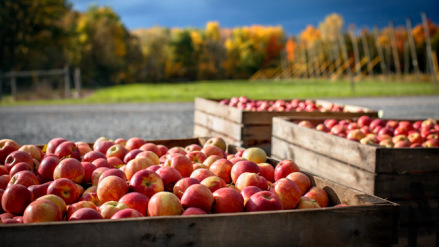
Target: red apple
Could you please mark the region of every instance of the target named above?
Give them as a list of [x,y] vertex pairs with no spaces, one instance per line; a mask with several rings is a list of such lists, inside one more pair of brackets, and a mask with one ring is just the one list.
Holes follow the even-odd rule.
[[60,159],[67,158],[65,157],[73,158],[79,160],[81,156],[80,152],[78,148],[74,142],[69,141],[65,141],[61,143],[60,143],[55,150],[54,154],[60,158]]
[[110,219],[113,215],[119,211],[124,209],[129,208],[128,206],[123,203],[116,201],[107,201],[100,206],[99,205],[98,210],[104,219]]
[[94,203],[97,207],[101,205],[102,205],[102,203],[99,199],[96,192],[86,192],[88,193],[83,193],[81,197],[77,200],[80,201],[89,201]]
[[53,181],[49,181],[42,184],[36,185],[32,185],[28,187],[28,190],[32,192],[34,200],[42,196],[47,194],[47,190],[48,188],[52,182]]
[[176,182],[182,178],[182,177],[179,171],[176,169],[172,167],[168,166],[163,166],[156,170],[156,172],[161,178],[163,182],[165,191],[171,192],[173,191],[173,187]]
[[354,129],[352,130],[348,130],[346,138],[350,140],[354,140],[358,141],[362,139],[366,136],[363,132],[362,130],[358,129]]
[[4,189],[2,190],[6,189],[7,186],[9,182],[11,177],[7,174],[3,174],[5,175],[1,175],[0,178],[0,189]]
[[66,213],[67,209],[67,205],[64,200],[60,197],[56,195],[52,194],[47,194],[42,196],[38,199],[46,199],[51,201],[55,203],[58,207],[61,212],[61,215],[64,215]]
[[143,139],[139,137],[131,137],[126,141],[125,148],[129,151],[134,149],[138,149],[147,142]]
[[152,171],[148,170],[141,170],[137,172],[133,175],[133,176],[129,182],[129,185],[130,191],[138,192],[143,194],[150,198],[155,194],[161,191],[164,191],[164,185],[163,181],[160,176],[156,173]]
[[439,139],[429,139],[425,141],[422,145],[423,147],[428,148],[435,148],[439,147]]
[[185,177],[187,178],[183,178],[178,181],[175,184],[173,188],[173,193],[180,199],[188,187],[194,184],[200,184],[200,181],[194,178],[190,177]]
[[187,157],[193,162],[191,163],[196,163],[200,162],[200,163],[204,162],[207,158],[207,157],[203,152],[195,150],[196,151],[191,151],[187,152],[186,157]]
[[47,156],[42,159],[42,160],[39,167],[38,168],[38,172],[37,172],[41,180],[44,182],[48,181],[53,180],[53,173],[57,165],[59,164],[60,160],[58,157],[54,156]]
[[204,179],[200,182],[200,184],[205,185],[212,193],[218,189],[226,187],[227,185],[222,178],[221,178],[217,176],[211,176]]
[[203,146],[202,152],[208,157],[212,155],[216,155],[222,158],[226,158],[226,156],[225,151],[217,146],[211,145],[207,145]]
[[31,192],[24,186],[20,184],[14,184],[7,187],[3,194],[1,198],[1,205],[4,211],[10,213],[20,215],[24,212],[25,208],[33,201],[33,196]]
[[294,161],[286,159],[279,162],[276,166],[274,172],[274,177],[275,181],[276,181],[282,178],[286,178],[289,174],[295,172],[299,172],[300,170],[296,163]]
[[305,174],[301,172],[292,172],[294,173],[290,173],[286,178],[291,180],[296,183],[300,190],[302,196],[303,195],[310,189],[311,183],[309,177]]
[[20,147],[20,145],[16,142],[14,140],[8,139],[4,139],[0,140],[0,164],[6,163],[5,162],[5,160],[8,155],[13,152],[18,150]]
[[271,185],[270,191],[274,193],[278,196],[281,201],[283,210],[284,209],[292,209],[296,208],[296,207],[299,202],[301,197],[301,193],[300,189],[297,185],[296,183],[289,179],[285,178],[281,178]]
[[[223,158],[219,158],[219,159],[215,161],[210,165],[209,170],[215,175],[221,178],[228,184],[232,182],[231,175],[231,171],[233,166],[232,162],[228,160]],[[262,173],[262,168],[261,171]]]
[[93,172],[98,168],[93,164],[89,162],[81,162],[81,164],[83,167],[84,171],[83,184],[91,184],[92,180],[91,180]]
[[238,178],[235,184],[236,188],[240,191],[241,191],[246,187],[251,186],[255,186],[259,187],[263,190],[267,189],[267,187],[266,183],[264,187],[260,187],[260,176],[257,174],[256,173],[244,172]]
[[299,209],[316,208],[320,208],[320,205],[314,200],[308,197],[304,196],[302,196],[300,201],[296,208]]
[[314,125],[309,121],[307,120],[304,120],[300,121],[297,125],[302,127],[314,129]]
[[119,168],[124,165],[124,162],[120,159],[116,157],[111,157],[107,159],[108,165],[109,163],[110,168]]
[[140,158],[136,158],[128,162],[125,169],[125,173],[127,178],[127,180],[131,180],[131,179],[135,173],[141,170],[143,170],[149,167],[149,166],[153,166],[154,164],[150,159],[143,157],[138,157]]
[[364,126],[369,126],[371,124],[372,120],[369,116],[365,115],[362,115],[364,116],[360,116],[357,120],[357,123],[360,128]]
[[208,157],[207,158],[203,163],[203,164],[207,165],[208,169],[216,160],[220,159],[224,158],[223,157],[216,155],[212,155]]
[[221,188],[212,193],[215,201],[212,210],[213,213],[232,213],[243,212],[244,210],[244,199],[240,192],[234,189],[230,188]]
[[17,172],[22,171],[28,171],[33,172],[33,167],[27,163],[25,162],[20,162],[16,164],[11,168],[9,174],[11,177],[15,175]]
[[329,130],[333,128],[332,127],[336,125],[337,123],[338,125],[338,121],[335,119],[325,119],[323,125],[324,123],[325,127],[329,129]]
[[125,174],[122,170],[115,168],[111,168],[102,172],[101,176],[99,177],[98,184],[105,178],[109,176],[116,176],[121,178],[126,181],[127,181],[126,175]]
[[61,178],[54,180],[49,186],[47,190],[47,194],[52,194],[56,195],[60,197],[65,201],[67,205],[77,202],[80,196],[79,190],[76,184],[70,180],[66,178]]
[[186,209],[185,209],[183,213],[181,214],[184,215],[203,215],[208,214],[205,211],[199,208],[194,207],[190,207]]
[[260,169],[258,165],[256,163],[247,160],[243,160],[236,162],[233,166],[231,172],[231,178],[234,184],[237,180],[240,175],[245,172],[249,172],[258,174],[260,173]]
[[94,150],[89,152],[84,155],[82,161],[87,162],[92,162],[97,159],[101,158],[106,159],[106,155],[103,153],[98,151],[94,151]]
[[30,155],[31,153],[32,158],[38,160],[40,162],[44,155],[41,149],[35,145],[23,145],[17,150],[28,152]]
[[177,215],[181,215],[183,210],[182,205],[182,204],[176,195],[170,192],[162,191],[155,194],[151,197],[149,202],[148,205],[148,215],[153,217],[156,216]]
[[34,161],[32,157],[28,152],[18,150],[12,152],[6,157],[5,162],[4,164],[7,171],[10,172],[10,171],[14,165],[20,162],[25,162],[32,166],[33,168],[34,162]]
[[[85,173],[84,168],[79,160],[78,160],[74,158],[66,158],[62,160],[61,160],[57,166],[55,168],[53,174],[53,179],[55,180],[61,178],[65,178],[69,179],[75,183],[80,183],[83,181]],[[63,142],[66,143],[68,142]]]
[[114,145],[114,142],[107,140],[108,141],[104,140],[103,141],[95,142],[95,144],[93,150],[98,151],[105,155],[107,151],[110,147]]
[[37,199],[28,205],[25,210],[23,214],[23,223],[30,223],[47,222],[60,221],[62,220],[62,216],[61,212],[56,204],[49,200],[45,199]]
[[201,146],[197,144],[191,144],[187,146],[183,149],[188,153],[192,151],[200,151],[202,150],[202,146]]
[[160,155],[158,155],[159,157],[167,153],[168,152],[168,148],[164,145],[161,144],[157,145],[157,146],[160,151]]
[[257,186],[248,186],[244,188],[240,191],[240,192],[244,199],[244,207],[250,197],[257,192],[262,191],[263,191],[262,189]]
[[200,182],[206,178],[212,176],[217,176],[213,172],[205,168],[202,168],[194,170],[190,176],[190,178],[193,178]]
[[103,219],[102,215],[95,209],[89,208],[81,208],[79,209],[73,213],[69,219],[69,221],[86,220],[98,220]]
[[91,182],[93,186],[97,186],[100,177],[104,171],[109,169],[111,168],[105,167],[97,167],[92,173],[91,178]]
[[63,138],[58,137],[50,140],[47,145],[46,152],[48,154],[54,154],[56,149],[60,143],[61,144],[63,142],[67,141],[67,140]]
[[177,153],[181,154],[186,155],[186,152],[183,147],[177,146],[170,148],[167,152],[167,154],[173,154]]
[[308,197],[314,200],[318,203],[320,207],[327,207],[329,202],[329,199],[327,193],[321,188],[316,186],[312,186],[304,196],[307,197]]
[[162,151],[156,144],[152,143],[146,143],[139,148],[139,149],[143,151],[150,151],[154,153],[159,157],[163,155],[164,154],[166,153],[162,153]]
[[107,149],[106,156],[107,159],[111,157],[116,157],[122,160],[123,160],[125,156],[128,152],[128,150],[123,146],[119,144],[114,144]]
[[182,206],[186,209],[190,207],[196,207],[200,208],[206,212],[209,213],[212,207],[214,202],[214,198],[212,193],[205,185],[199,184],[194,184],[190,186],[189,186],[183,194],[181,201]]
[[138,149],[133,149],[129,151],[128,152],[123,159],[123,162],[126,164],[131,160],[135,158],[139,153],[143,152],[142,150]]
[[38,185],[39,183],[38,177],[32,172],[27,170],[17,172],[14,176],[12,176],[8,184],[8,186],[11,186],[13,184],[20,184],[26,187],[28,187],[32,185]]
[[143,216],[147,216],[147,214],[148,204],[150,199],[145,195],[141,193],[135,192],[130,192],[121,197],[122,198],[118,201],[122,203],[123,203],[128,206],[128,207],[136,210]]
[[123,209],[115,213],[111,218],[112,219],[130,218],[136,218],[143,217],[143,215],[141,213],[134,209],[130,208],[125,208],[127,209]]
[[160,160],[158,156],[152,151],[146,150],[141,152],[136,155],[136,158],[143,157],[150,159],[153,163],[154,165],[158,165],[160,164]]
[[172,155],[166,160],[164,165],[172,167],[176,169],[180,173],[182,177],[189,177],[193,171],[193,165],[191,161],[191,160],[184,155]]
[[87,143],[82,141],[77,141],[79,142],[75,142],[75,144],[79,150],[80,152],[80,157],[85,157],[83,156],[89,152],[93,151],[92,150],[91,146]]
[[97,168],[102,167],[110,168],[110,164],[108,162],[106,158],[98,158],[94,160],[93,159],[92,164],[94,164]]
[[318,124],[315,128],[316,130],[328,133],[330,130],[331,129],[329,129],[322,123]]
[[282,205],[281,201],[278,196],[274,193],[269,191],[259,191],[261,192],[257,192],[250,197],[245,205],[245,211],[249,212],[264,211],[278,210],[282,210]]
[[97,211],[97,207],[96,206],[93,202],[89,201],[79,201],[77,202],[72,204],[68,206],[67,211],[66,219],[70,219],[73,214],[78,210],[82,208],[89,208],[93,209]]
[[104,203],[108,201],[117,201],[124,195],[129,192],[129,187],[126,181],[126,180],[116,176],[111,175],[107,177],[106,177],[98,183],[97,188],[97,194],[100,201]]

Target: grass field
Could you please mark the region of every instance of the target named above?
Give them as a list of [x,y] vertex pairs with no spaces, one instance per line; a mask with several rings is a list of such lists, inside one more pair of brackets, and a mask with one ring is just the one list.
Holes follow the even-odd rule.
[[367,80],[355,83],[354,91],[351,90],[351,85],[349,81],[333,81],[323,80],[294,80],[264,81],[231,80],[219,81],[207,81],[153,84],[143,83],[114,86],[93,91],[90,95],[81,99],[70,99],[22,101],[13,102],[10,97],[4,97],[0,105],[59,104],[104,103],[123,103],[146,102],[186,102],[193,101],[195,97],[218,98],[223,98],[244,95],[251,98],[265,99],[284,98],[321,98],[344,97],[364,97],[387,96],[392,97],[396,96],[419,95],[439,95],[439,87],[434,85],[430,82],[384,82],[376,80]]

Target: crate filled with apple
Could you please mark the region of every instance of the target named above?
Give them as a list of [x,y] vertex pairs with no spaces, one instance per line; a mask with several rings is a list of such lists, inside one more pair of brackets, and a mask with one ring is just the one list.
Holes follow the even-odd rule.
[[439,220],[439,183],[439,143],[438,136],[439,126],[436,119],[391,119],[371,118],[367,116],[362,116],[357,118],[311,118],[277,117],[273,118],[272,157],[279,159],[291,159],[300,164],[303,170],[332,180],[347,186],[361,190],[395,202],[401,205],[401,212],[400,216],[402,229],[416,237],[416,231],[426,233],[425,238],[435,239],[437,235],[435,225]]
[[[389,245],[397,241],[397,228],[399,205],[386,200],[301,171],[300,166],[291,160],[273,160],[259,147],[243,148],[228,144],[220,137],[165,140],[149,140],[133,137],[128,139],[110,140],[102,137],[92,143],[74,142],[61,138],[54,138],[45,145],[20,145],[12,140],[0,139],[0,190],[1,194],[0,221],[0,243],[5,246],[30,244],[74,246],[85,243],[94,246],[123,245],[178,245],[190,243],[194,245],[208,245],[212,244],[231,245],[279,246],[294,242],[307,245],[340,245],[357,246],[359,242],[374,245]],[[319,238],[315,238],[315,232],[319,232]],[[241,238],[249,234],[254,237]]]
[[286,116],[309,117],[317,116],[326,117],[334,117],[338,116],[347,117],[358,117],[362,115],[367,115],[373,117],[377,117],[381,112],[358,106],[336,104],[328,101],[307,99],[290,99],[262,100],[250,99],[244,96],[227,99],[218,99],[196,98],[194,105],[194,137],[207,136],[218,136],[224,138],[228,143],[244,147],[258,147],[263,148],[269,155],[271,144],[272,117],[277,116]]

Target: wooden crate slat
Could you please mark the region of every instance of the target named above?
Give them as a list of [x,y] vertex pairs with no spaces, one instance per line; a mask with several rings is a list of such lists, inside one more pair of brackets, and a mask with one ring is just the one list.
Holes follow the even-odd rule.
[[194,114],[194,124],[202,125],[206,127],[224,135],[229,136],[237,140],[241,139],[242,133],[242,125],[234,122],[228,121],[222,118],[209,114],[199,111],[195,111]]
[[236,123],[242,123],[242,112],[241,110],[237,108],[231,107],[225,105],[219,104],[219,102],[214,100],[197,97],[194,101],[194,106],[195,110],[197,110],[208,113],[215,113],[216,116],[229,120]]

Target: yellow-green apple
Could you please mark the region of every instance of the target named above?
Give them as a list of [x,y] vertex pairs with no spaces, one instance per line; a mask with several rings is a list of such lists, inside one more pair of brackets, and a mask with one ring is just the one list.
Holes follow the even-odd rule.
[[97,210],[97,208],[95,204],[93,202],[89,201],[79,201],[77,202],[72,204],[67,207],[66,218],[69,219],[71,219],[70,218],[74,212],[82,208],[91,208],[95,210]]
[[434,148],[439,147],[439,139],[429,139],[425,141],[422,145],[422,147],[429,148]]
[[64,200],[60,197],[56,195],[52,194],[47,194],[42,196],[38,199],[46,199],[51,201],[55,203],[59,209],[61,213],[61,215],[64,215],[66,213],[67,209],[67,205]]
[[218,147],[224,151],[225,151],[227,147],[226,143],[224,139],[220,137],[212,137],[208,139],[203,146],[204,147],[208,146],[209,145],[217,146]]
[[9,139],[1,139],[0,142],[0,164],[2,164],[4,163],[7,156],[14,151],[17,151],[20,147],[20,146],[16,141]]
[[252,186],[257,186],[261,188],[262,190],[267,189],[266,179],[265,182],[265,186],[261,187],[260,182],[261,184],[261,176],[257,175],[259,174],[248,172],[243,172],[238,178],[235,183],[236,188],[240,191],[242,191],[245,187]]
[[271,185],[270,191],[274,193],[278,196],[281,201],[282,205],[282,207],[284,210],[297,208],[296,207],[299,202],[301,198],[301,193],[300,189],[296,183],[289,179],[285,178],[281,178]]
[[203,215],[208,214],[205,211],[199,208],[194,207],[190,207],[186,209],[185,209],[183,213],[181,214],[184,215]]
[[148,215],[151,216],[156,216],[177,215],[181,215],[183,211],[182,204],[176,195],[170,192],[164,191],[162,191],[155,194],[151,197],[149,202],[148,205]]
[[233,166],[232,162],[226,159],[222,158],[220,158],[212,163],[209,168],[209,170],[213,172],[213,174],[221,178],[228,184],[232,182],[231,175],[231,171]]
[[82,161],[88,162],[92,162],[97,159],[100,158],[106,159],[106,155],[104,153],[97,151],[93,150],[89,152],[88,152],[83,156]]
[[94,164],[97,168],[102,167],[110,168],[110,164],[108,162],[106,158],[98,158],[94,160],[93,159],[92,164]]
[[122,170],[115,168],[110,168],[102,172],[101,176],[99,177],[98,184],[105,178],[109,176],[116,176],[121,178],[126,181],[127,181],[126,175],[125,174]]
[[244,207],[250,197],[254,194],[263,190],[256,186],[248,186],[244,188],[240,191],[240,192],[243,197],[244,201]]
[[257,164],[258,163],[262,163],[266,162],[266,158],[267,158],[266,152],[262,149],[258,147],[252,147],[245,149],[245,150],[242,155],[243,158],[247,160],[251,161]]
[[14,165],[20,162],[25,162],[32,166],[33,168],[34,162],[34,161],[32,157],[28,152],[18,150],[12,152],[6,157],[5,162],[4,164],[7,171],[10,172],[10,171]]
[[308,197],[314,200],[318,203],[320,207],[327,207],[329,203],[329,198],[326,192],[326,191],[319,187],[315,186],[312,186],[304,196],[307,197]]
[[22,151],[26,151],[27,152],[35,159],[39,161],[43,158],[44,154],[40,148],[35,145],[28,144],[26,145],[21,146],[18,150]]
[[42,184],[36,185],[32,185],[28,187],[28,190],[32,192],[34,200],[42,196],[47,194],[47,189],[50,185],[52,182],[53,181],[49,181]]
[[260,170],[260,171],[259,175],[263,176],[266,180],[270,182],[274,182],[274,168],[271,164],[263,162],[264,163],[258,163],[257,165],[259,166]]
[[110,219],[114,214],[123,209],[129,208],[128,206],[123,203],[116,201],[107,201],[100,206],[99,205],[98,210],[104,219]]
[[212,155],[208,157],[207,157],[205,161],[204,160],[203,164],[207,165],[208,169],[216,160],[223,158],[220,156],[216,155]]
[[193,178],[200,182],[204,179],[211,176],[215,176],[215,173],[214,173],[208,169],[204,168],[202,168],[194,170],[190,176],[190,178]]
[[381,146],[383,146],[387,148],[392,148],[394,146],[394,142],[393,144],[391,137],[390,139],[384,139],[378,143]]
[[320,205],[314,200],[308,197],[304,196],[302,196],[300,201],[296,208],[298,209],[315,208],[320,208]]
[[4,174],[0,176],[0,189],[4,189],[2,190],[6,189],[7,186],[9,182],[11,177],[7,174]]
[[123,209],[115,213],[111,218],[112,219],[132,218],[137,218],[145,216],[143,215],[139,212],[136,210],[132,208],[125,208],[127,209]]
[[222,157],[220,158],[225,158],[227,157],[225,151],[222,149],[216,146],[212,145],[205,145],[202,150],[203,153],[208,157],[212,155],[216,155]]
[[158,174],[153,171],[147,170],[144,169],[137,172],[134,175],[129,182],[129,185],[130,191],[138,192],[143,194],[150,198],[155,194],[161,191],[164,191],[164,184],[162,179]]
[[147,216],[147,211],[149,200],[149,198],[145,195],[141,193],[137,192],[130,192],[121,197],[122,198],[118,201],[122,203],[123,203],[128,206],[128,207],[136,210],[143,216]]
[[200,162],[200,163],[204,162],[207,158],[207,157],[203,152],[196,150],[195,151],[191,151],[187,152],[186,157],[187,157],[193,162],[191,163],[196,163]]
[[255,163],[251,161],[246,160],[243,160],[236,162],[233,166],[231,170],[231,178],[234,184],[237,180],[240,175],[245,172],[249,172],[258,174],[260,173],[260,169],[259,166]]
[[104,203],[108,201],[117,201],[124,195],[129,192],[129,188],[127,181],[117,176],[111,175],[107,177],[106,177],[100,181],[99,182],[97,186],[97,194],[100,201]]
[[29,204],[26,208],[23,214],[23,223],[30,223],[47,222],[60,221],[62,220],[62,216],[61,212],[58,207],[55,203],[49,200],[45,199],[37,199]]
[[392,138],[392,142],[396,144],[397,142],[402,141],[408,141],[408,139],[406,135],[400,134],[402,135],[393,136]]
[[147,142],[143,139],[139,137],[131,137],[126,141],[125,148],[129,151],[134,149],[138,149]]
[[152,143],[146,143],[144,144],[140,147],[139,148],[140,150],[145,151],[149,151],[153,152],[159,157],[164,154],[156,144]]
[[135,173],[141,170],[143,170],[149,167],[149,166],[153,166],[154,164],[151,160],[145,157],[141,157],[133,159],[127,163],[125,170],[125,175],[126,173],[127,180],[131,180],[131,179]]
[[278,196],[274,193],[269,191],[262,191],[254,193],[251,197],[250,197],[245,205],[245,211],[250,212],[262,211],[281,210],[283,209],[281,201]]
[[274,173],[274,177],[275,181],[276,181],[282,178],[286,178],[290,173],[295,172],[299,172],[300,170],[296,163],[295,162],[291,160],[286,159],[281,161],[276,165]]
[[164,155],[168,152],[168,147],[164,145],[160,144],[156,146],[158,147],[160,151],[160,155],[157,155],[160,157]]
[[25,162],[20,162],[16,164],[11,168],[9,174],[11,177],[15,175],[17,172],[26,170],[27,171],[33,172],[33,167],[27,163]]
[[173,190],[173,188],[176,182],[182,178],[182,177],[179,171],[176,169],[172,167],[168,166],[163,166],[161,167],[155,171],[161,178],[163,182],[164,188],[165,191],[172,192]]
[[114,142],[112,141],[107,141],[103,140],[105,141],[101,141],[96,144],[96,142],[93,149],[93,150],[98,151],[104,154],[105,155],[107,151],[110,147],[114,145]]
[[200,208],[206,212],[209,213],[212,207],[214,202],[214,198],[212,192],[205,185],[199,184],[192,184],[194,185],[189,186],[183,194],[181,198],[181,203],[184,209],[186,209],[190,207],[196,207]]
[[54,180],[49,186],[47,190],[47,194],[53,194],[58,196],[62,198],[68,205],[78,201],[78,200],[80,196],[79,190],[76,184],[72,181],[66,178],[61,178]]
[[68,220],[70,221],[85,220],[98,220],[103,219],[102,215],[95,209],[89,208],[80,208],[74,212]]
[[377,138],[375,134],[370,134],[364,137],[365,138],[360,139],[360,143],[365,144],[376,144],[378,143]]
[[205,185],[212,193],[217,190],[217,189],[226,187],[227,185],[222,178],[221,178],[217,176],[211,176],[204,179],[200,182],[200,184]]
[[201,146],[197,144],[192,144],[188,145],[183,149],[188,153],[192,151],[200,151],[202,150],[202,146]]
[[97,167],[92,173],[91,178],[91,182],[93,186],[97,186],[100,177],[104,171],[109,169],[111,168],[105,167]]
[[128,152],[128,150],[123,146],[119,144],[114,144],[107,149],[106,153],[106,157],[107,159],[111,157],[116,157],[122,160],[123,160],[125,156]]
[[65,141],[61,143],[60,143],[55,150],[54,154],[58,156],[61,159],[68,157],[80,160],[81,155],[79,150],[75,143],[71,141]]
[[150,159],[152,161],[154,165],[158,165],[160,164],[160,160],[156,153],[152,152],[154,151],[146,150],[141,152],[136,155],[136,158],[144,157]]
[[186,177],[181,179],[176,182],[173,188],[173,193],[180,199],[188,187],[194,184],[200,184],[200,181],[194,178],[190,177]]
[[296,183],[296,184],[299,188],[302,196],[303,195],[310,189],[311,183],[309,177],[305,174],[301,172],[294,172],[292,173],[288,174],[286,178],[291,180]]
[[107,161],[110,166],[110,168],[119,168],[124,165],[124,162],[120,159],[116,157],[111,157],[107,159]]
[[57,166],[55,168],[53,174],[53,180],[55,180],[61,178],[65,178],[69,179],[75,183],[80,183],[83,181],[85,173],[84,168],[79,160],[78,160],[74,158],[66,158],[62,160],[61,160]]
[[42,181],[44,182],[53,180],[53,173],[57,165],[59,164],[60,160],[58,157],[54,156],[47,156],[42,159],[42,160],[39,167],[38,166],[38,171],[37,173]]
[[91,146],[87,143],[82,141],[77,141],[79,142],[75,142],[75,144],[79,150],[80,152],[80,156],[82,157],[89,152],[93,151],[92,150]]
[[91,180],[93,172],[98,168],[93,164],[90,162],[86,162],[84,161],[80,163],[83,167],[84,173],[83,181],[82,183],[87,185],[92,183],[92,180]]
[[7,187],[3,194],[1,198],[1,204],[4,211],[10,213],[20,215],[24,212],[25,208],[33,201],[33,196],[31,192],[24,186],[20,184],[14,184]]
[[48,142],[47,146],[46,151],[47,154],[51,154],[55,153],[55,151],[59,144],[61,144],[63,142],[67,141],[66,139],[59,137],[55,137],[57,138],[53,138]]
[[243,212],[244,210],[244,199],[240,192],[234,189],[225,187],[227,188],[220,188],[213,192],[214,202],[214,204],[212,208],[212,212],[215,213],[232,213]]
[[167,166],[172,167],[179,171],[182,177],[189,177],[193,171],[193,165],[190,159],[188,158],[184,155],[175,154],[168,157],[163,166]]
[[357,119],[357,123],[360,128],[364,126],[369,126],[371,124],[372,120],[370,116],[364,115],[362,116],[361,116]]
[[14,174],[11,178],[8,184],[8,186],[11,186],[13,184],[20,184],[26,187],[28,187],[32,185],[36,185],[40,184],[37,176],[33,172],[26,170],[25,170],[17,172],[15,175]]

